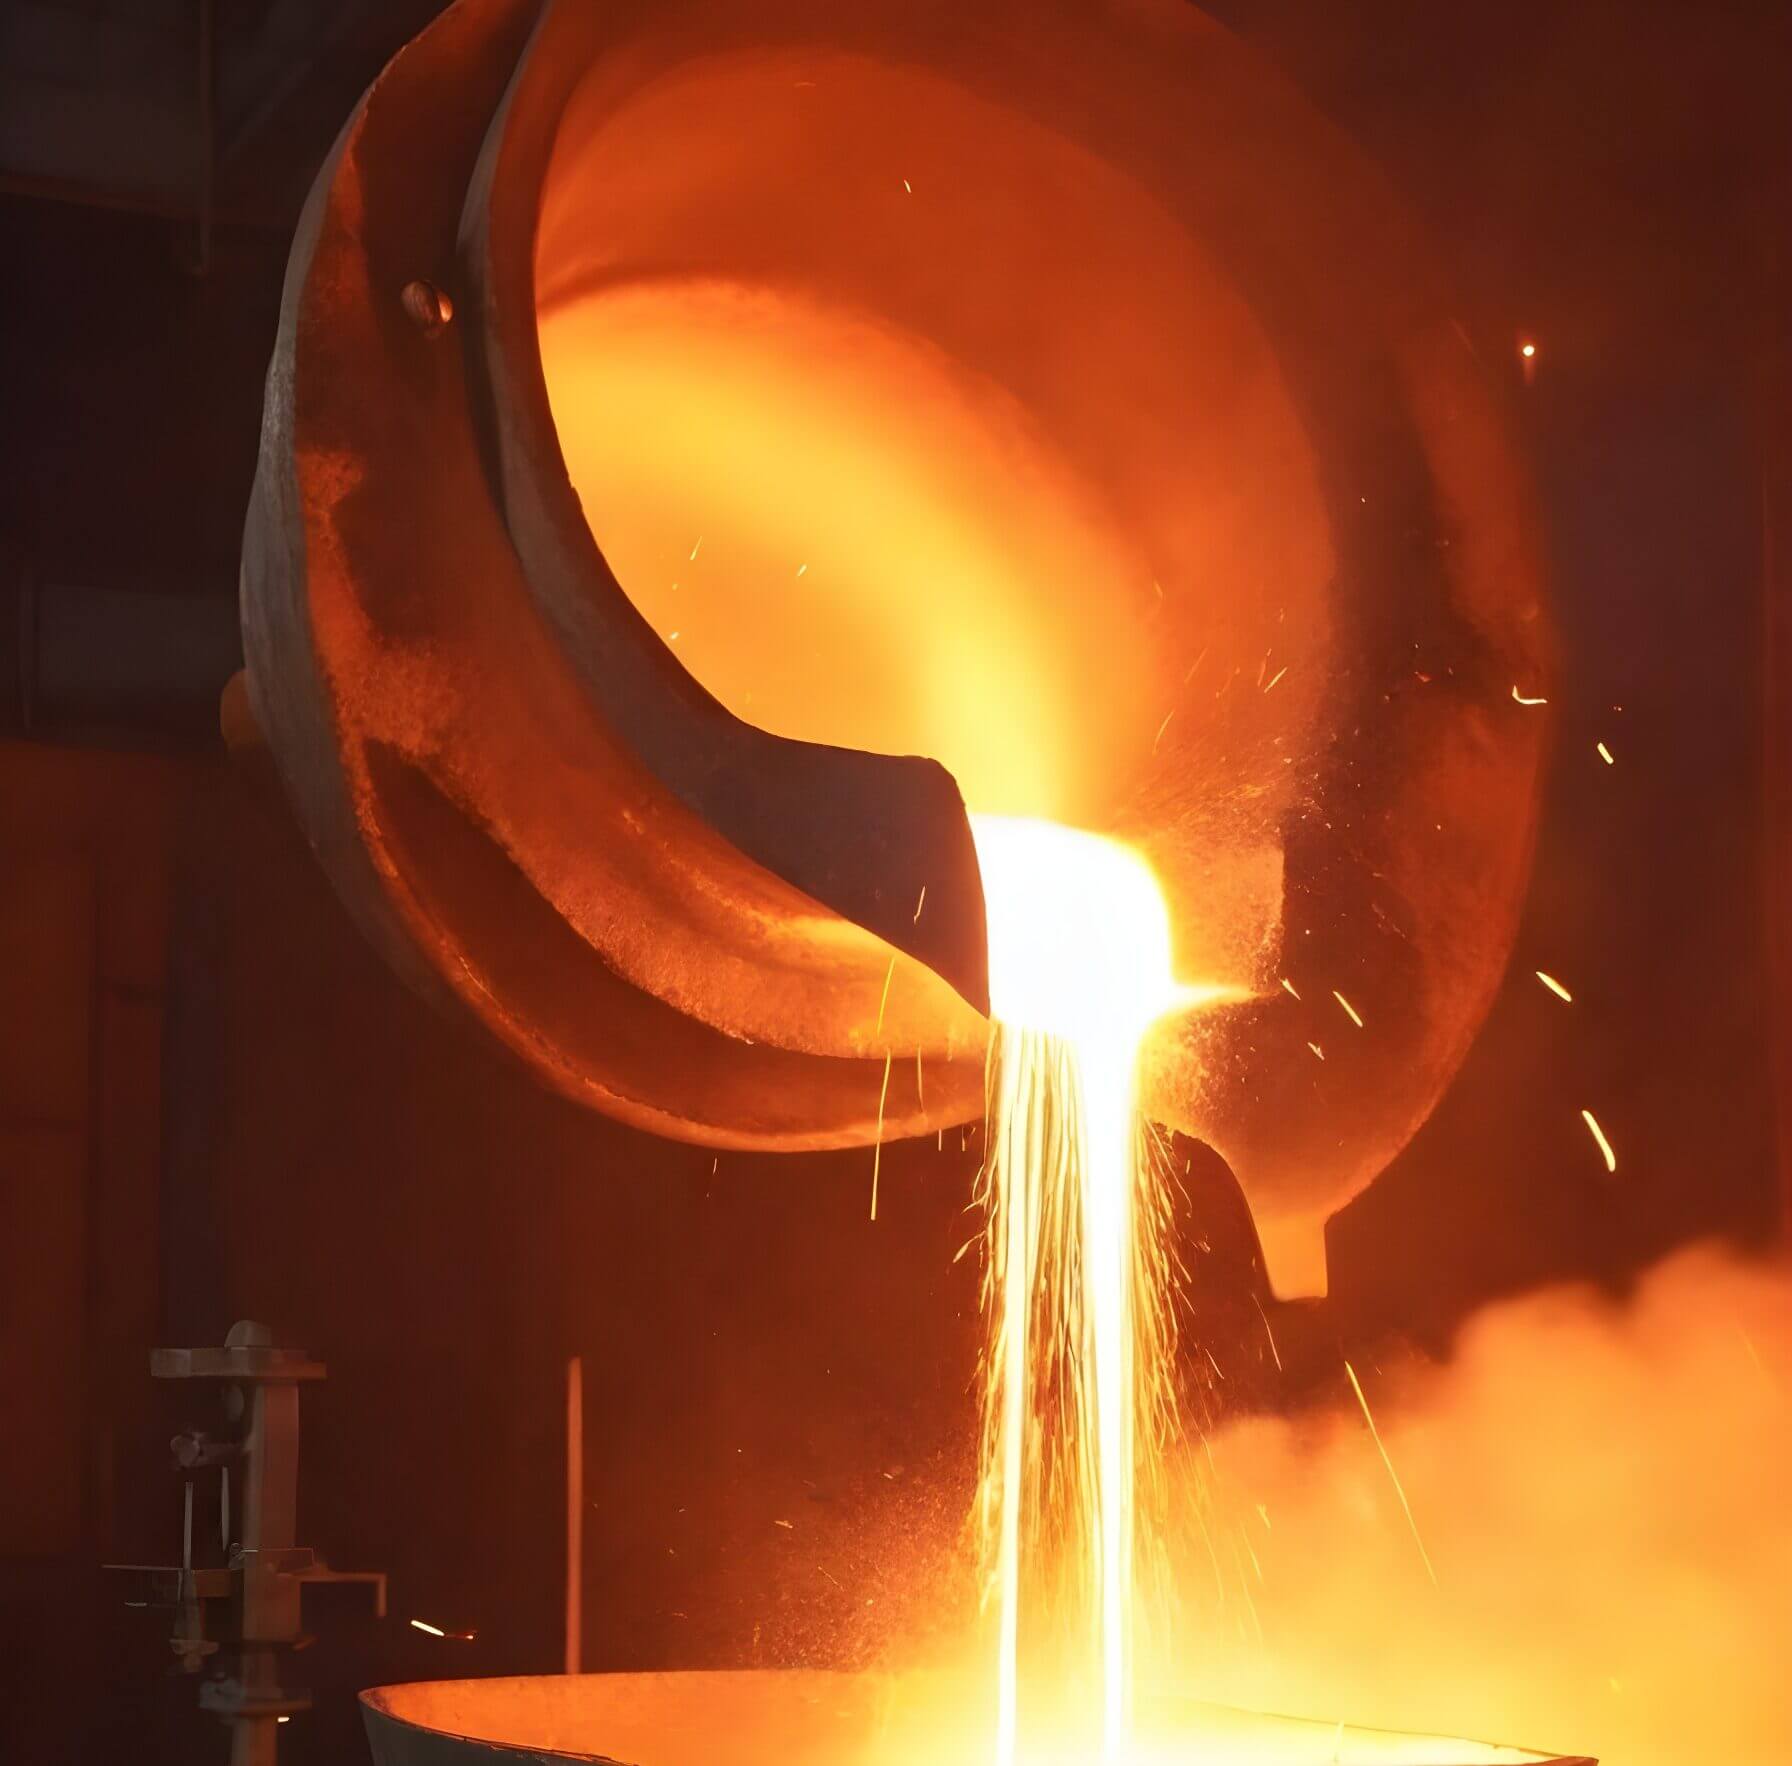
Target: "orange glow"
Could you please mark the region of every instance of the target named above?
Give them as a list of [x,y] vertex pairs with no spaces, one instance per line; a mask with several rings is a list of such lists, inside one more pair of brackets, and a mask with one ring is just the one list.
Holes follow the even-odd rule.
[[[561,1757],[670,1761],[676,1766],[861,1766],[986,1766],[989,1746],[978,1722],[978,1687],[964,1675],[942,1672],[847,1674],[801,1671],[614,1673],[526,1680],[435,1681],[380,1688],[364,1696],[378,1722],[391,1718],[415,1729]],[[1543,1758],[1525,1750],[1233,1711],[1182,1697],[1143,1697],[1128,1766],[1520,1766]],[[1058,1736],[1028,1758],[1039,1766],[1087,1766],[1074,1743]]]
[[1527,360],[1535,358],[1537,351],[1536,345],[1532,342],[1527,341],[1521,346],[1520,353]]
[[[1658,1266],[1622,1304],[1591,1287],[1567,1286],[1490,1307],[1467,1323],[1444,1361],[1388,1363],[1375,1383],[1378,1431],[1436,1558],[1439,1587],[1427,1579],[1377,1444],[1347,1388],[1328,1411],[1239,1421],[1187,1452],[1181,1474],[1210,1498],[1199,1525],[1191,1513],[1170,1534],[1182,1620],[1141,1665],[1213,1698],[1318,1716],[1340,1708],[1394,1729],[1439,1727],[1581,1748],[1612,1766],[1785,1766],[1792,1725],[1784,1663],[1787,1577],[1792,1571],[1792,1516],[1782,1490],[1792,1442],[1792,1278],[1783,1264],[1753,1264],[1701,1247]],[[1237,1572],[1227,1541],[1250,1538],[1262,1570]],[[1207,1534],[1219,1542],[1223,1589],[1209,1559]]]
[[[680,661],[735,712],[776,733],[887,753],[925,753],[947,761],[969,803],[1005,813],[1084,820],[1098,811],[1103,771],[1123,759],[1111,744],[1087,741],[1091,726],[1124,733],[1125,765],[1148,753],[1155,727],[1130,715],[1131,682],[1153,670],[1145,626],[1114,617],[1080,592],[1083,584],[1138,572],[1059,463],[1030,439],[1022,412],[994,388],[968,385],[921,342],[787,296],[702,285],[621,290],[544,317],[540,330],[562,445],[586,502],[608,560],[651,625],[677,633]],[[688,514],[700,499],[704,532],[693,545]],[[776,413],[776,444],[768,446],[767,411]]]

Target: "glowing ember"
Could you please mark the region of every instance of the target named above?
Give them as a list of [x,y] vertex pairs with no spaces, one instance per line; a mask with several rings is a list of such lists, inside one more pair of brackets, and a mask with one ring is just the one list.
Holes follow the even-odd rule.
[[1608,1172],[1615,1172],[1617,1168],[1617,1160],[1612,1145],[1591,1110],[1583,1109],[1581,1115],[1603,1158]]
[[1555,977],[1543,971],[1539,970],[1534,972],[1542,985],[1565,1002],[1571,1002],[1573,997],[1569,989]]
[[886,1054],[879,1099],[876,1138],[874,1143],[873,1166],[870,1205],[870,1220],[876,1222],[884,1120],[887,1103],[890,1074],[893,1063],[893,1051]]
[[[1113,842],[1044,822],[973,817],[988,912],[991,1003],[1000,1027],[991,1079],[991,1146],[985,1174],[994,1341],[987,1388],[982,1514],[999,1630],[997,1766],[1016,1759],[1020,1712],[1022,1588],[1055,1579],[1068,1588],[1028,1610],[1057,1623],[1048,1650],[1083,1632],[1062,1677],[1096,1714],[1101,1759],[1121,1757],[1130,1723],[1130,1642],[1137,1444],[1157,1438],[1139,1427],[1140,1398],[1152,1406],[1164,1380],[1160,1288],[1139,1278],[1152,1258],[1140,1226],[1153,1218],[1138,1192],[1149,1176],[1133,1097],[1137,1055],[1145,1032],[1163,1013],[1216,995],[1175,983],[1167,912],[1154,876],[1138,856]],[[1065,1618],[1079,1603],[1088,1609],[1086,1629]]]
[[1344,1368],[1369,1430],[1397,1496],[1429,1578],[1436,1585],[1436,1572],[1419,1532],[1407,1495],[1377,1428],[1359,1380],[1350,1362],[1345,1360]]

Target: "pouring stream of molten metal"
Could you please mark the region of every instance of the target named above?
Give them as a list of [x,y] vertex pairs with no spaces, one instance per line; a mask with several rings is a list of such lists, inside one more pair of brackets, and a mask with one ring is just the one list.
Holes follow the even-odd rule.
[[[1216,992],[1180,987],[1172,974],[1169,918],[1158,883],[1142,857],[1114,841],[1047,822],[972,816],[987,905],[991,1007],[1000,1025],[993,1076],[988,1174],[995,1337],[989,1363],[983,1499],[991,1591],[998,1607],[997,1766],[1012,1766],[1017,1752],[1027,1494],[1032,1494],[1034,1540],[1058,1543],[1087,1594],[1088,1622],[1068,1664],[1073,1680],[1090,1685],[1104,1762],[1124,1757],[1129,1720],[1137,1392],[1162,1370],[1139,1367],[1136,1319],[1158,1296],[1134,1293],[1140,1270],[1139,1133],[1134,1084],[1140,1045],[1155,1019]],[[1057,1391],[1041,1395],[1054,1353]],[[1059,1467],[1061,1475],[1029,1474],[1029,1465]]]

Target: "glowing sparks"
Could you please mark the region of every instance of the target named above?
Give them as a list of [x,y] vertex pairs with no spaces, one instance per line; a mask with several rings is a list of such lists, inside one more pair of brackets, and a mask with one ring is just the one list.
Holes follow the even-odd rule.
[[1044,1148],[1025,1144],[1039,1119],[1021,1104],[1029,1082],[1026,1039],[1017,1037],[1011,1050],[1006,1033],[1000,1033],[998,1106],[992,1109],[992,1141],[988,1171],[992,1274],[996,1290],[996,1352],[990,1357],[992,1376],[999,1378],[986,1419],[983,1503],[987,1538],[992,1508],[998,1517],[993,1539],[998,1623],[998,1699],[995,1766],[1010,1766],[1015,1757],[1018,1723],[1018,1663],[1022,1498],[1029,1399],[1031,1293],[1034,1276],[1031,1224],[1045,1177]]
[[702,542],[703,536],[700,535],[694,543],[689,554],[689,560],[694,562],[697,558]]
[[913,917],[913,922],[917,925],[924,907],[926,895],[926,885],[922,884]]
[[[1261,1319],[1274,1364],[1279,1374],[1283,1370],[1283,1366],[1274,1334],[1260,1300],[1253,1293],[1252,1298]],[[1267,1527],[1267,1514],[1264,1518]]]
[[997,1025],[989,1088],[989,1156],[981,1181],[988,1228],[987,1303],[994,1331],[985,1400],[984,1468],[979,1505],[998,1627],[997,1766],[1013,1766],[1019,1724],[1021,1589],[1038,1575],[1037,1546],[1055,1537],[1069,1547],[1066,1563],[1045,1570],[1069,1577],[1090,1607],[1091,1679],[1098,1688],[1100,1759],[1122,1759],[1130,1720],[1129,1675],[1137,1452],[1157,1444],[1158,1432],[1139,1428],[1140,1396],[1162,1372],[1162,1321],[1141,1339],[1156,1290],[1140,1291],[1140,1270],[1156,1268],[1141,1241],[1158,1216],[1141,1198],[1155,1171],[1135,1112],[1135,1069],[1143,1036],[1156,1017],[1221,992],[1179,987],[1173,979],[1167,912],[1155,878],[1124,846],[1049,824],[972,816],[988,911],[990,994]]
[[880,1000],[880,1004],[875,1031],[881,1035],[897,957],[893,953],[888,966]]
[[1615,758],[1606,743],[1602,740],[1596,743],[1596,751],[1605,763],[1609,766],[1615,764]]
[[1438,1582],[1436,1574],[1419,1532],[1409,1501],[1375,1423],[1361,1385],[1350,1363],[1347,1359],[1344,1366],[1373,1440],[1398,1498],[1428,1576],[1435,1587]]
[[902,181],[905,193],[912,194],[912,187],[908,179],[904,178]]
[[1364,1021],[1357,1011],[1345,997],[1338,990],[1333,990],[1333,997],[1353,1023],[1359,1029],[1364,1027]]
[[870,1202],[870,1221],[876,1223],[884,1120],[893,1056],[893,1052],[887,1054],[879,1100]]
[[1283,977],[1280,985],[1289,995],[1298,1001],[1301,997],[1289,978]]
[[1571,1003],[1573,997],[1569,989],[1559,980],[1546,972],[1539,970],[1534,972],[1537,978],[1543,986],[1562,1000]]
[[1531,707],[1546,705],[1549,700],[1544,696],[1525,696],[1515,683],[1511,689],[1511,696],[1514,702],[1522,706]]
[[1317,1043],[1309,1040],[1307,1045],[1316,1058],[1322,1062],[1326,1059],[1322,1047]]
[[1599,1150],[1604,1160],[1608,1173],[1615,1173],[1617,1166],[1617,1159],[1611,1143],[1593,1113],[1587,1109],[1583,1109],[1580,1114]]
[[1534,359],[1537,354],[1537,347],[1534,342],[1526,341],[1520,347],[1520,355],[1528,361]]
[[412,1618],[409,1622],[410,1626],[420,1631],[438,1638],[444,1638],[448,1635],[445,1630],[423,1620]]
[[1284,665],[1261,689],[1266,694],[1274,688],[1277,684],[1288,672],[1288,666]]

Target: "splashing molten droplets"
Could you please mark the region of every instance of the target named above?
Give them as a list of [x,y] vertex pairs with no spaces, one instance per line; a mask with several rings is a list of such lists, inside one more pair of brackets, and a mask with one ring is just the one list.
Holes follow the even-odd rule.
[[1026,1559],[1061,1557],[1048,1571],[1081,1588],[1085,1624],[1069,1619],[1055,1602],[1028,1608],[1071,1634],[1067,1680],[1087,1692],[1104,1762],[1124,1756],[1129,1720],[1137,1394],[1159,1370],[1141,1366],[1136,1319],[1157,1297],[1137,1294],[1139,1142],[1134,1076],[1143,1035],[1159,1016],[1207,997],[1173,979],[1169,919],[1157,881],[1141,857],[1116,842],[1042,821],[972,817],[987,906],[992,1011],[1000,1025],[990,1081],[990,1152],[985,1175],[993,1346],[989,1357],[981,1509],[991,1596],[998,1607],[997,1766],[1016,1759],[1020,1703],[1022,1588],[1039,1582]]

